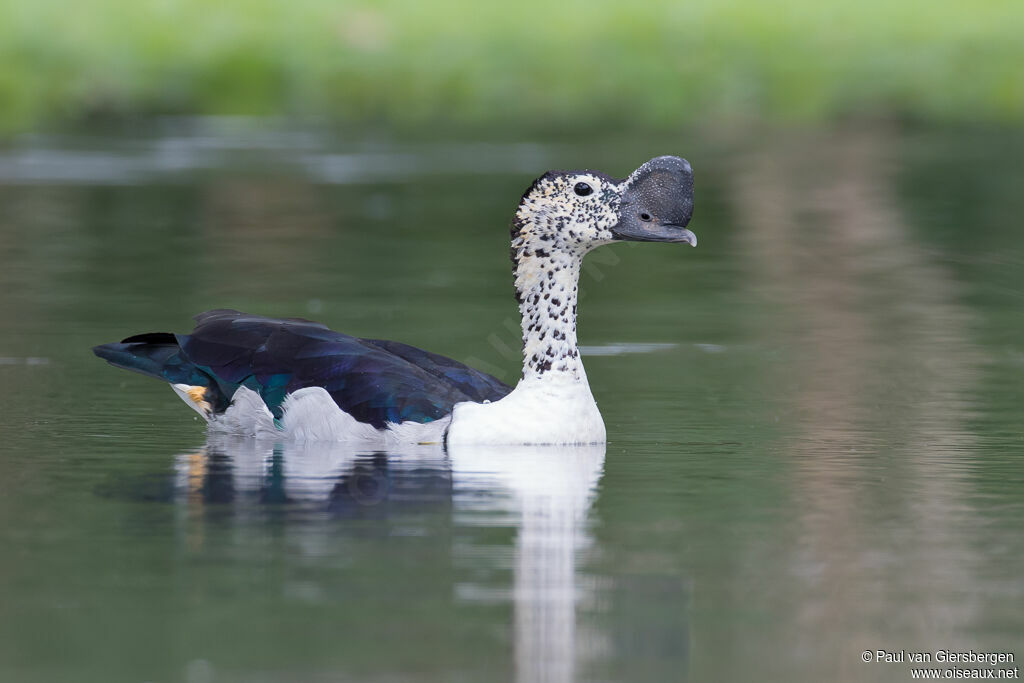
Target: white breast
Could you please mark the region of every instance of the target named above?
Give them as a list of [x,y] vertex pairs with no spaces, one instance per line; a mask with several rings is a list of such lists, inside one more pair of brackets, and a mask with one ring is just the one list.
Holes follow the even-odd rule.
[[512,393],[496,402],[483,404],[466,402],[455,405],[447,440],[450,445],[481,444],[588,444],[605,443],[606,437],[604,423],[587,383],[546,377],[523,379]]

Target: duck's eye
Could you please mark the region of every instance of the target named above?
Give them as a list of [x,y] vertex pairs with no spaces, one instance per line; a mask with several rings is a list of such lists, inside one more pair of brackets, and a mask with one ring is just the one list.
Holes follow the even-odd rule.
[[590,195],[593,191],[592,187],[588,184],[584,182],[578,182],[574,187],[574,191],[576,195],[581,196],[585,196]]

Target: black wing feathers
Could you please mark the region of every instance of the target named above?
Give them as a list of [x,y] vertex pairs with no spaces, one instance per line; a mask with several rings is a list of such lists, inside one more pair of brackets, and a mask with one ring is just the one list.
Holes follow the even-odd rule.
[[[448,415],[459,401],[498,400],[512,389],[492,377],[451,359],[396,342],[358,339],[329,329],[321,324],[301,319],[274,319],[223,309],[196,315],[197,327],[189,336],[160,333],[137,335],[124,341],[133,349],[176,347],[173,354],[166,350],[157,356],[173,356],[176,362],[186,361],[199,374],[208,378],[203,385],[216,385],[221,395],[232,396],[240,385],[258,392],[276,417],[281,417],[283,399],[290,393],[305,387],[322,386],[341,408],[357,419],[382,429],[386,424],[405,421],[428,422]],[[114,345],[97,346],[97,353],[119,365],[168,379],[150,358],[144,363],[117,363],[100,350]]]

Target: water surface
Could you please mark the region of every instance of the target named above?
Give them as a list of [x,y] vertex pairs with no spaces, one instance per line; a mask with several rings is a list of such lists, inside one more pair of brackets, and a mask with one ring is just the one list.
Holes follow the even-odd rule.
[[[0,679],[19,681],[426,681],[909,680],[909,666],[861,663],[863,649],[1012,651],[1020,645],[1024,599],[1024,446],[1020,417],[1024,371],[1022,135],[1003,131],[903,131],[887,127],[724,136],[615,137],[603,144],[522,142],[420,143],[345,138],[316,131],[271,131],[201,122],[132,138],[30,139],[0,153],[0,398],[5,427],[0,445]],[[591,254],[582,278],[580,334],[588,375],[609,429],[607,448],[408,450],[392,453],[208,438],[194,414],[160,383],[108,367],[89,353],[91,345],[150,330],[187,331],[194,312],[228,306],[267,315],[312,317],[350,334],[397,339],[470,362],[513,383],[518,373],[518,329],[507,250],[508,222],[524,186],[546,168],[595,167],[621,176],[652,155],[682,153],[697,169],[696,249],[622,244]]]

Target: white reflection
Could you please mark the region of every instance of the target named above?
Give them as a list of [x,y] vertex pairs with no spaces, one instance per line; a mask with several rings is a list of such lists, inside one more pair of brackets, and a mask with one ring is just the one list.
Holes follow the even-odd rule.
[[[210,434],[203,449],[176,457],[176,496],[191,509],[232,509],[239,518],[257,513],[267,504],[289,504],[302,511],[339,516],[386,516],[411,504],[450,507],[456,527],[514,527],[517,532],[511,558],[504,561],[513,571],[512,585],[497,588],[466,581],[454,586],[454,599],[469,601],[512,601],[514,609],[514,644],[517,681],[556,682],[573,681],[582,654],[596,648],[583,645],[576,625],[576,609],[587,594],[587,584],[577,572],[577,556],[592,544],[586,522],[604,464],[605,445],[573,446],[464,447],[446,451],[440,445],[417,445],[382,453],[338,443],[281,443],[244,437]],[[451,550],[457,563],[470,564],[471,574],[508,556],[506,547],[460,546],[457,541]],[[339,539],[330,533],[303,533],[296,531],[307,557],[326,556]],[[204,524],[193,515],[185,531],[190,547],[203,545]]]
[[278,494],[265,502],[326,503],[338,495],[338,485],[354,481],[346,490],[354,498],[364,497],[365,504],[375,502],[368,486],[355,485],[366,476],[360,467],[381,459],[384,465],[370,469],[382,470],[386,479],[421,469],[448,471],[447,456],[439,445],[410,445],[383,453],[354,445],[329,442],[282,443],[250,437],[210,433],[204,448],[195,452],[176,456],[176,490],[191,500],[218,503],[245,498],[247,494]]
[[[560,682],[573,680],[579,652],[587,650],[578,646],[575,609],[583,596],[584,584],[576,570],[577,555],[591,543],[586,526],[588,512],[603,470],[605,445],[580,446],[453,447],[450,452],[455,494],[455,511],[466,513],[507,512],[518,516],[518,534],[515,547],[513,600],[515,607],[515,657],[518,682]],[[481,498],[481,490],[492,494]]]

